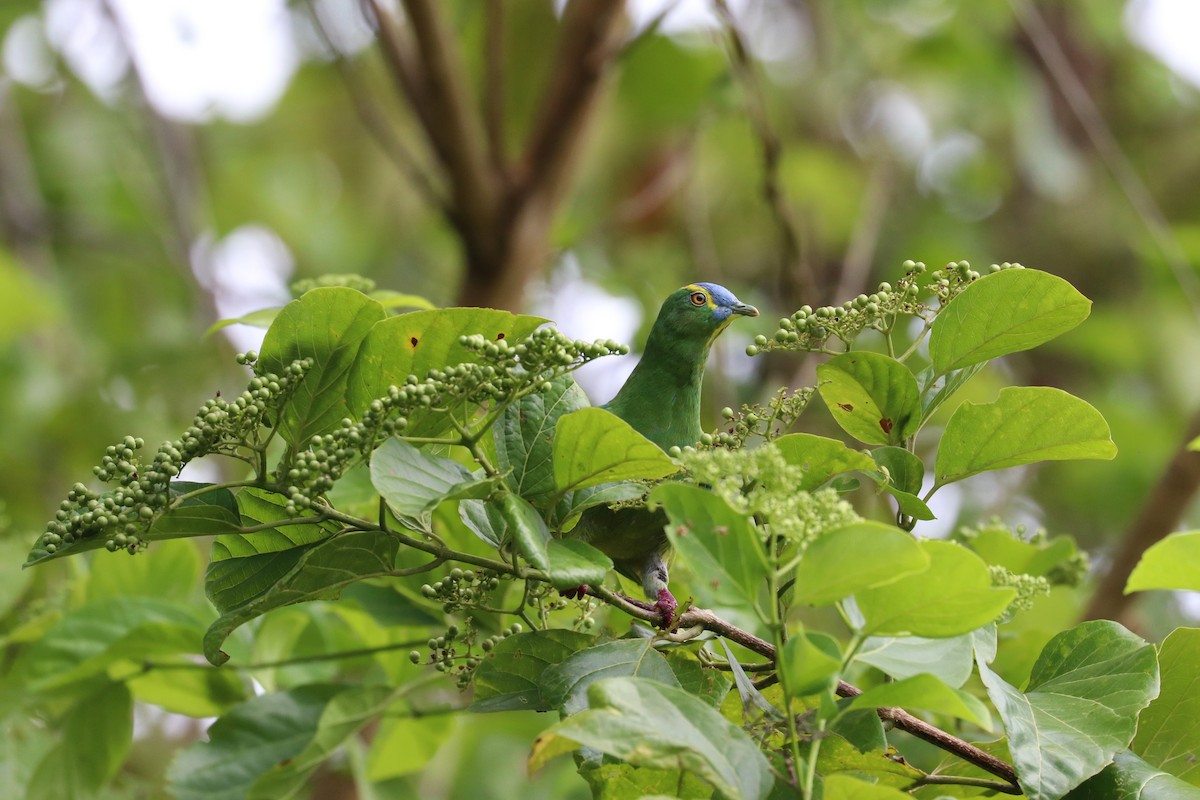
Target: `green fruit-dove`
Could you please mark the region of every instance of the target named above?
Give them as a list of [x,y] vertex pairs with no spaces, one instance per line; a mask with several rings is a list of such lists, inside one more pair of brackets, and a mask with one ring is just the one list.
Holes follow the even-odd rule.
[[[651,330],[642,358],[615,397],[604,407],[663,449],[693,445],[701,439],[700,406],[701,383],[710,346],[736,315],[758,316],[757,309],[740,301],[724,287],[711,283],[693,283],[677,290],[667,297]],[[617,571],[640,584],[663,619],[664,627],[672,620],[678,603],[668,589],[666,518],[664,513],[641,508],[612,509],[602,506],[587,510],[569,536],[588,542],[612,558]],[[586,587],[581,587],[570,595],[581,596]]]

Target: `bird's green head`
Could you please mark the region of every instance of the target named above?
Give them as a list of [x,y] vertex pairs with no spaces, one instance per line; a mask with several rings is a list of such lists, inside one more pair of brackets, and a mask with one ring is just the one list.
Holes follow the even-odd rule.
[[756,317],[759,313],[756,308],[740,301],[727,289],[714,283],[701,282],[687,285],[670,294],[661,308],[655,327],[666,324],[676,337],[702,340],[710,343],[730,322],[737,315]]

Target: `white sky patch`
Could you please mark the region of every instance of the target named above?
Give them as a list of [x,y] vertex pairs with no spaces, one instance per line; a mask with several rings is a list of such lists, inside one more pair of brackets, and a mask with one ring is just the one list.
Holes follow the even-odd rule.
[[[294,270],[294,260],[287,246],[273,230],[261,225],[251,224],[239,227],[222,239],[216,241],[211,233],[204,234],[193,246],[192,257],[193,268],[201,285],[212,295],[220,318],[236,318],[261,309],[283,306],[292,298],[287,284]],[[239,351],[258,350],[265,334],[265,329],[238,324],[221,329]]]
[[[596,339],[611,339],[634,348],[636,344],[633,340],[639,328],[642,316],[641,306],[632,299],[614,296],[583,278],[576,257],[568,252],[546,282],[531,288],[529,298],[529,313],[550,319],[560,331],[573,339],[580,339],[590,342]],[[632,353],[624,357],[612,356],[598,359],[574,373],[577,382],[596,404],[605,403],[614,396],[637,363],[638,357]]]
[[1197,38],[1200,33],[1200,4],[1194,0],[1133,0],[1127,4],[1125,12],[1125,25],[1131,39],[1156,57],[1179,75],[1195,86],[1200,87],[1200,49],[1197,45]]
[[57,80],[57,74],[54,58],[48,47],[44,22],[37,16],[30,14],[16,20],[4,35],[2,47],[2,61],[4,73],[15,81],[33,88],[47,88]]

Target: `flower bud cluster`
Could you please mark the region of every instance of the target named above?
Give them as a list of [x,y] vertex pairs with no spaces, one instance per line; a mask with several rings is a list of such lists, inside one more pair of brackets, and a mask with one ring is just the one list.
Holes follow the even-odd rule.
[[[76,482],[37,542],[49,556],[84,540],[97,540],[101,535],[108,551],[125,550],[132,554],[145,547],[147,533],[160,515],[167,511],[173,498],[171,484],[188,462],[210,454],[232,454],[251,440],[268,421],[278,419],[279,410],[289,399],[311,364],[311,359],[293,361],[281,374],[265,373],[256,375],[242,394],[231,402],[218,396],[207,401],[180,438],[162,444],[147,464],[137,454],[145,445],[144,439],[128,436],[108,448],[93,473],[99,481],[116,486],[101,492]],[[254,365],[258,356],[252,352],[237,355],[237,363]]]
[[[894,286],[884,281],[871,294],[861,294],[839,306],[827,306],[816,308],[804,305],[791,316],[780,319],[778,329],[772,338],[760,334],[746,351],[749,356],[778,350],[791,351],[823,351],[833,337],[848,345],[865,330],[890,331],[899,315],[912,315],[928,319],[932,309],[920,300],[924,295],[937,298],[941,309],[971,283],[981,277],[967,261],[951,262],[945,268],[930,272],[924,263],[909,260],[903,263],[904,274]],[[990,266],[990,272],[1022,267],[1018,264],[1006,263]]]
[[384,395],[372,401],[358,422],[343,418],[340,427],[329,434],[314,436],[306,449],[294,455],[292,461],[281,469],[280,482],[285,485],[289,515],[314,503],[350,467],[366,459],[386,439],[411,427],[415,420],[428,419],[433,414],[450,412],[469,418],[475,407],[486,407],[539,389],[546,390],[551,380],[605,354],[625,354],[629,349],[611,340],[572,341],[553,328],[543,328],[516,343],[474,335],[461,336],[457,343],[478,356],[479,360],[430,370],[422,379],[410,374],[401,385],[391,385]]

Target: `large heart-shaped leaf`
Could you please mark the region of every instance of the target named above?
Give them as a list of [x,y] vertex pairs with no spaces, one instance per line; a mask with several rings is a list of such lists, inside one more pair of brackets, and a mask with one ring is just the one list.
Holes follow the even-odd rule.
[[562,628],[516,634],[503,639],[477,669],[474,682],[474,696],[471,710],[478,712],[517,710],[547,711],[553,708],[544,703],[541,696],[541,678],[546,669],[565,660],[574,653],[590,646],[595,637]]
[[639,767],[682,769],[694,772],[731,800],[761,800],[769,795],[774,781],[769,764],[756,743],[738,726],[734,725],[706,703],[682,690],[647,679],[619,677],[596,681],[588,689],[589,708],[549,728],[536,742],[530,765],[535,768],[565,747],[586,746]]
[[804,469],[803,479],[797,489],[810,491],[823,485],[833,476],[852,471],[872,471],[875,462],[866,453],[849,448],[841,441],[811,434],[797,433],[776,438],[772,443],[788,463]]
[[1034,666],[1026,689],[1022,693],[994,673],[982,659],[977,660],[980,676],[1004,723],[1014,764],[1026,795],[1034,800],[1056,800],[1102,769],[1132,741],[1139,714],[1159,692],[1158,668],[1154,647],[1113,621],[1099,620],[1083,623],[1057,635],[1046,644]]
[[666,659],[654,649],[652,640],[639,638],[616,640],[578,651],[557,664],[551,665],[542,673],[540,681],[542,704],[547,707],[561,709],[567,716],[587,708],[587,690],[592,683],[606,678],[628,676],[643,678],[656,681],[665,685],[679,687],[679,683]]
[[332,430],[351,413],[347,398],[348,378],[361,346],[372,327],[387,316],[383,307],[358,291],[343,287],[323,287],[309,291],[299,299],[291,302],[276,316],[264,338],[258,362],[259,369],[280,374],[295,359],[312,358],[313,365],[285,407],[279,426],[280,435],[293,446],[303,446],[312,437]]
[[553,460],[555,428],[562,415],[591,406],[590,401],[569,374],[552,380],[548,390],[531,394],[506,407],[500,419],[493,428],[498,464],[513,491],[534,503],[554,494],[555,489]]
[[1130,749],[1150,764],[1176,776],[1200,788],[1200,760],[1196,757],[1200,750],[1200,668],[1200,628],[1178,628],[1163,641],[1158,653],[1161,681],[1161,693],[1139,717],[1137,735]]

